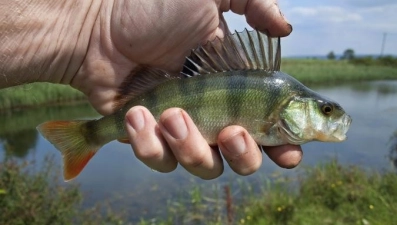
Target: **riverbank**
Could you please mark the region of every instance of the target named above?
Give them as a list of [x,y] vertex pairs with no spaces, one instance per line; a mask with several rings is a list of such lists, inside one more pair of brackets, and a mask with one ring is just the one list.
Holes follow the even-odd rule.
[[[281,67],[282,71],[293,76],[306,85],[313,84],[325,84],[376,80],[397,79],[397,71],[396,67],[383,65],[358,65],[342,60],[297,59],[283,59]],[[80,92],[66,85],[58,85],[46,83],[34,83],[0,90],[0,114],[12,110],[18,110],[46,105],[60,105],[87,102],[85,96]]]
[[58,167],[50,160],[46,159],[44,164],[34,172],[29,172],[28,168],[35,165],[28,162],[23,164],[16,164],[12,161],[0,161],[0,208],[5,209],[0,215],[0,224],[62,224],[72,221],[85,224],[137,224],[144,225],[157,224],[161,225],[182,224],[205,224],[209,225],[228,224],[251,224],[255,225],[278,224],[282,225],[297,224],[345,224],[350,225],[362,224],[394,224],[397,208],[397,174],[393,172],[380,173],[366,170],[358,166],[343,166],[335,160],[312,168],[300,169],[298,176],[286,177],[275,174],[258,184],[242,183],[237,187],[228,185],[221,187],[214,188],[207,185],[198,185],[191,189],[188,197],[171,199],[163,208],[166,213],[166,218],[148,218],[143,215],[139,223],[128,220],[130,212],[125,209],[113,210],[105,198],[101,204],[89,209],[83,209],[81,203],[83,193],[78,189],[77,184],[65,186],[60,183]]
[[[273,180],[268,180],[261,184],[261,192],[253,192],[257,188],[248,183],[242,183],[238,190],[234,189],[227,185],[215,194],[205,194],[209,187],[199,186],[191,191],[190,198],[170,203],[167,208],[168,218],[161,220],[156,220],[156,224],[206,224],[210,225],[225,224],[248,224],[257,225],[278,224],[282,225],[297,224],[322,224],[326,225],[343,224],[347,225],[386,224],[394,224],[397,211],[397,174],[393,172],[378,173],[366,170],[358,166],[342,166],[335,160],[328,163],[321,164],[313,168],[301,169],[298,176],[292,177],[273,176]],[[153,224],[148,220],[142,220],[140,224],[145,225]],[[242,198],[235,198],[233,193],[238,193]]]

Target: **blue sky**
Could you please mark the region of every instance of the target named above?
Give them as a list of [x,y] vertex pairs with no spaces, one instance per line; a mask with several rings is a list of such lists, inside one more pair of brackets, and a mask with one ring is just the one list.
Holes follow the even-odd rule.
[[[284,57],[297,56],[325,55],[333,50],[336,54],[342,54],[345,49],[350,48],[354,49],[356,54],[371,54],[376,55],[380,54],[383,34],[387,33],[384,51],[384,54],[390,54],[397,55],[397,0],[323,0],[319,1],[307,0],[279,0],[278,2],[284,15],[292,25],[294,29],[290,36],[282,39],[282,54]],[[228,13],[225,16],[231,30],[236,30],[240,31],[248,26],[245,21],[245,17]]]

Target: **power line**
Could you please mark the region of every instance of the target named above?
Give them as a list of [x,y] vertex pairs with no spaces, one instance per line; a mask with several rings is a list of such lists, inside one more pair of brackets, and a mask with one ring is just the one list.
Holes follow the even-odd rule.
[[387,35],[396,35],[397,33],[384,32],[383,35],[382,41],[381,48],[380,56],[383,56],[384,50],[386,43],[386,39]]
[[381,51],[380,56],[383,56],[386,39],[387,35],[386,31],[385,33],[384,31],[383,36],[381,48]]

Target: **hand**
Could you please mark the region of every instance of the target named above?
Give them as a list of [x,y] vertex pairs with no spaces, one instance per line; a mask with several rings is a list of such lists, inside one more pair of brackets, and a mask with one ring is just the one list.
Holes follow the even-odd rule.
[[[86,56],[79,70],[72,80],[71,85],[77,88],[85,93],[94,107],[102,114],[107,114],[111,113],[118,87],[124,79],[137,65],[142,64],[160,68],[172,72],[178,72],[190,50],[200,44],[213,39],[217,36],[222,37],[229,31],[221,13],[230,10],[236,13],[245,14],[248,22],[251,26],[262,31],[267,30],[272,36],[285,36],[291,32],[291,26],[284,20],[274,0],[219,0],[209,1],[193,0],[189,1],[181,0],[165,0],[161,1],[149,0],[117,0],[111,5],[113,1],[103,1],[96,21],[93,28]],[[126,115],[126,124],[130,140],[134,140],[133,147],[135,154],[140,160],[153,169],[164,172],[172,171],[176,166],[178,162],[191,173],[205,179],[211,179],[220,175],[223,171],[223,163],[218,149],[208,145],[187,113],[180,109],[169,109],[162,114],[158,125],[147,109],[138,106],[132,108]],[[237,126],[232,126],[224,129],[218,136],[218,144],[225,159],[236,173],[244,175],[251,174],[259,168],[262,160],[261,153],[257,145],[244,128]],[[296,166],[301,160],[302,152],[299,146],[282,146],[264,149],[272,160],[282,167],[290,168]]]

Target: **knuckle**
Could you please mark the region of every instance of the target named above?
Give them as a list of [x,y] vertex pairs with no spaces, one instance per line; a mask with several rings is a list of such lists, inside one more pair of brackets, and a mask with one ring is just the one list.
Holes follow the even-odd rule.
[[195,154],[187,155],[181,159],[180,163],[185,166],[187,167],[196,168],[202,167],[204,163],[206,158],[204,153],[200,153],[202,154]]

